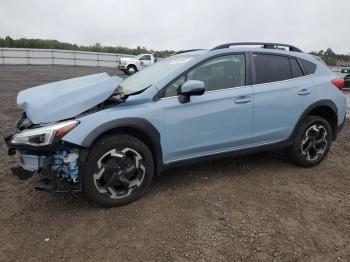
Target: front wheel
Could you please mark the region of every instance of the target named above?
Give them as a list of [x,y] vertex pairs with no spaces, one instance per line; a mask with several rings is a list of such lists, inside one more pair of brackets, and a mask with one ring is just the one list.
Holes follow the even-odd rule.
[[151,151],[143,142],[132,136],[121,134],[116,135],[112,135],[101,138],[92,148],[87,160],[87,166],[85,174],[83,176],[83,190],[88,198],[99,205],[111,207],[124,205],[132,202],[138,199],[145,191],[152,181],[154,173],[154,166],[153,157]]
[[297,164],[306,167],[311,167],[316,165],[320,163],[327,155],[331,145],[332,141],[332,130],[331,126],[327,120],[321,117],[317,116],[307,116],[297,132],[295,134],[293,146],[289,150],[289,154],[292,160]]
[[137,72],[137,70],[136,66],[132,65],[129,65],[126,69],[126,71],[125,69],[126,74],[131,75]]

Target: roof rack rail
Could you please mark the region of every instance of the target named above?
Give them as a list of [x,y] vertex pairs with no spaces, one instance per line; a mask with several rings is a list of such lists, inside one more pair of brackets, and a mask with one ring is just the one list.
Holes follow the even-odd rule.
[[277,43],[256,42],[237,42],[235,43],[229,43],[220,45],[213,48],[209,50],[209,51],[221,49],[228,48],[231,46],[248,45],[261,45],[264,47],[262,48],[272,49],[276,49],[278,46],[287,47],[289,48],[289,51],[299,52],[303,52],[300,49],[292,45]]
[[187,49],[189,50],[184,50],[173,53],[172,55],[175,55],[183,53],[195,51],[203,50],[205,49]]

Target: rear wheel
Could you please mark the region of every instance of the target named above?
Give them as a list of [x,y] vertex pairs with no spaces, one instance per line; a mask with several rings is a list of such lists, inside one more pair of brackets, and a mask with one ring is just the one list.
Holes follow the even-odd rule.
[[296,133],[294,140],[293,146],[289,149],[289,154],[292,160],[297,164],[306,167],[311,167],[316,165],[320,163],[327,155],[331,145],[332,141],[332,130],[331,126],[327,120],[321,117],[317,116],[307,116],[299,129]]
[[154,164],[152,154],[148,147],[142,142],[136,138],[128,135],[119,134],[115,135],[107,136],[99,140],[92,149],[88,158],[86,171],[83,177],[83,189],[88,198],[94,202],[101,205],[110,207],[124,205],[134,201],[140,197],[151,183],[154,175]]

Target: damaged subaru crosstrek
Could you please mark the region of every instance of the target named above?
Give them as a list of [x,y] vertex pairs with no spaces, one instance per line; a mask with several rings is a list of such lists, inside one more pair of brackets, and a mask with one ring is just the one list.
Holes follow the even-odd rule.
[[5,139],[11,155],[17,154],[21,160],[21,166],[12,168],[12,172],[20,178],[27,178],[37,173],[42,179],[36,182],[36,187],[54,192],[83,191],[93,202],[106,206],[117,206],[129,203],[140,197],[155,178],[167,167],[215,157],[247,153],[286,147],[293,162],[305,167],[314,166],[323,160],[344,124],[346,112],[346,100],[341,91],[344,85],[344,80],[336,78],[323,62],[293,46],[273,43],[229,43],[207,50],[192,50],[175,54],[124,80],[115,76],[111,77],[105,73],[81,77],[38,86],[20,92],[16,101],[24,112],[16,124],[16,132]]

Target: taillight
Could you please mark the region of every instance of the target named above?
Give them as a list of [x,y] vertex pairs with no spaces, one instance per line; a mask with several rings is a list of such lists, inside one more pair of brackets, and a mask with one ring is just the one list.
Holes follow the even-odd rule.
[[344,87],[344,81],[345,83],[344,79],[335,79],[331,81],[339,90],[342,90]]

